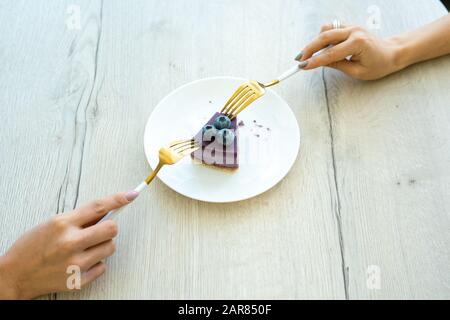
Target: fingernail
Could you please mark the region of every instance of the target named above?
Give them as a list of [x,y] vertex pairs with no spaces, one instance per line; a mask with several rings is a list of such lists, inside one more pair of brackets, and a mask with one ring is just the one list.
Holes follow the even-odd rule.
[[138,197],[139,196],[139,192],[132,190],[130,191],[129,191],[125,193],[125,197],[127,200],[131,202],[132,201]]
[[295,58],[295,60],[300,61],[303,55],[303,51],[301,51]]
[[301,70],[302,69],[307,66],[308,62],[308,60],[304,61],[303,61],[298,64],[298,66]]

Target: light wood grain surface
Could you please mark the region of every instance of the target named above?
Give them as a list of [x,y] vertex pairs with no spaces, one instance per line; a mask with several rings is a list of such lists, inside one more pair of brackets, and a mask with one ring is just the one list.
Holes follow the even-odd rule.
[[[450,170],[450,56],[416,65],[380,81],[360,82],[326,68],[300,74],[275,89],[290,105],[300,125],[302,138],[299,156],[288,176],[273,189],[251,200],[230,204],[212,204],[186,199],[158,181],[119,217],[118,253],[108,260],[108,273],[80,293],[48,295],[57,299],[170,298],[174,299],[257,298],[313,299],[450,298],[449,254]],[[211,76],[226,75],[269,80],[290,65],[300,49],[317,34],[321,24],[337,19],[374,28],[373,32],[386,36],[412,29],[447,13],[439,1],[404,0],[276,1],[185,1],[43,1],[13,0],[0,3],[0,144],[1,253],[5,251],[21,233],[43,220],[107,193],[129,190],[150,171],[143,153],[143,134],[146,121],[158,101],[175,88],[190,81]],[[67,22],[79,7],[80,28]],[[369,24],[374,14],[379,25]]]

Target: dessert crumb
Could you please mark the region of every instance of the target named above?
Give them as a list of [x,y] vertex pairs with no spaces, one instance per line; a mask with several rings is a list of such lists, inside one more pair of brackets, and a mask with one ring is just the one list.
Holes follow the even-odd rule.
[[239,120],[238,126],[244,126],[245,125],[242,119],[240,122]]
[[212,102],[213,101],[209,101],[210,105]]
[[261,136],[259,134],[255,134],[255,136],[259,138]]

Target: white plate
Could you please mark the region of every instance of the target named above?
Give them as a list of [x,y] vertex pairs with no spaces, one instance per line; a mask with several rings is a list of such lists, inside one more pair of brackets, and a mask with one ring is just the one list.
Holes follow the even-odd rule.
[[[295,117],[287,103],[271,90],[267,90],[265,94],[237,116],[239,121],[243,121],[244,125],[239,127],[239,144],[238,148],[240,166],[238,170],[222,169],[194,163],[189,156],[174,165],[164,167],[158,175],[159,179],[172,189],[181,194],[194,199],[210,202],[232,202],[247,199],[263,193],[275,185],[288,173],[298,154],[300,139],[299,128]],[[230,96],[246,79],[227,77],[217,77],[195,81],[182,86],[165,97],[155,108],[148,120],[144,136],[144,150],[150,166],[154,169],[158,162],[158,149],[173,140],[189,138],[195,135],[215,112],[220,110]]]

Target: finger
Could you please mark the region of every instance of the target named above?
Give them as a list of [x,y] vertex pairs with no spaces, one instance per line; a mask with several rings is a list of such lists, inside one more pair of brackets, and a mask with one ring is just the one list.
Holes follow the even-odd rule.
[[338,70],[339,70],[350,76],[357,78],[359,70],[359,66],[357,65],[353,62],[345,60],[341,60],[343,61],[337,61],[327,66],[329,67]]
[[93,266],[110,256],[113,255],[116,249],[115,243],[111,240],[109,240],[92,247],[91,247],[84,251],[80,257],[81,262],[80,267],[83,270],[89,270]]
[[326,31],[332,30],[333,28],[333,24],[331,23],[327,23],[329,24],[325,24],[320,27],[320,33],[322,33]]
[[[324,33],[322,32],[333,30],[333,25],[331,24],[324,24],[326,25],[322,25],[320,29],[320,33]],[[305,51],[301,51],[295,58],[295,60],[300,61],[302,61],[308,58],[305,57],[303,60],[304,52]],[[344,26],[343,28],[345,28]]]
[[[333,30],[334,28],[332,23],[328,23],[330,24],[325,24],[320,27],[320,33],[323,33],[327,31]],[[303,61],[307,59],[306,56],[303,60],[304,52],[305,51],[302,51],[293,59],[299,61]],[[344,25],[342,24],[340,29],[348,28],[352,26],[349,25]]]
[[344,29],[330,30],[322,33],[303,49],[303,53],[302,60],[309,59],[312,55],[320,50],[329,46],[330,45],[335,45],[347,40],[350,35],[351,31],[349,28]]
[[99,277],[106,271],[106,267],[105,263],[101,262],[99,262],[87,271],[82,274],[81,279],[81,286],[83,287],[88,284],[90,283]]
[[117,236],[118,232],[118,228],[116,223],[112,220],[106,220],[104,222],[90,226],[80,231],[81,235],[80,247],[84,249],[89,248],[96,245],[109,240]]
[[343,60],[348,56],[354,54],[353,45],[349,42],[344,42],[323,51],[319,54],[309,59],[307,65],[302,69],[307,70],[316,68],[322,66],[326,66],[332,63]]
[[128,204],[132,201],[138,196],[138,192],[134,191],[130,191],[125,193],[117,193],[107,197],[93,201],[81,207],[76,209],[71,216],[74,221],[81,226],[88,224],[92,224],[96,222],[102,218],[105,214],[114,209],[116,209]]
[[301,51],[294,59],[294,60],[301,61],[302,61],[303,53],[303,51]]

